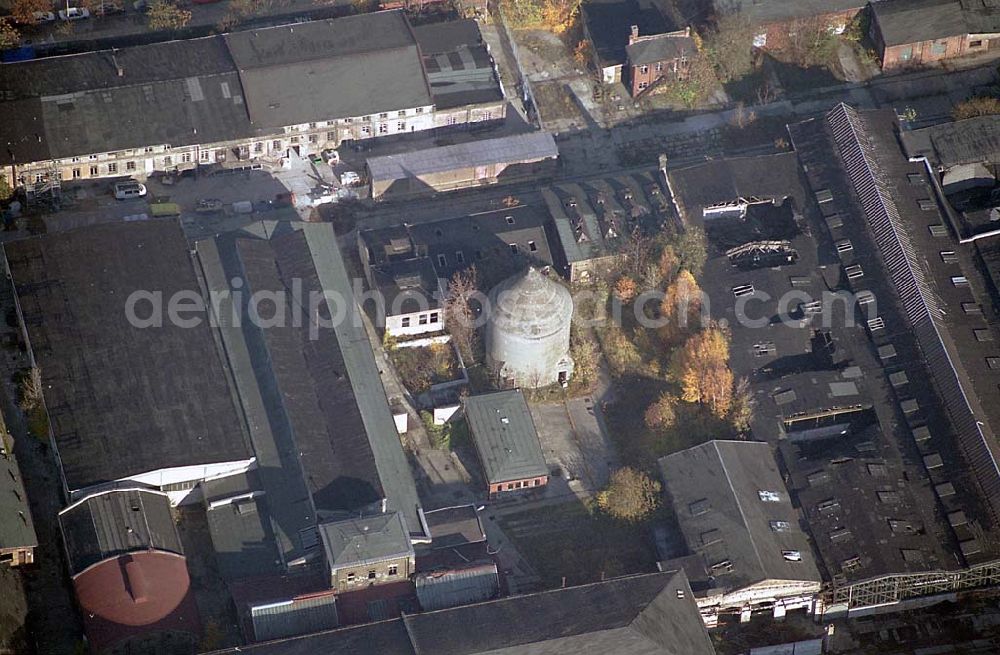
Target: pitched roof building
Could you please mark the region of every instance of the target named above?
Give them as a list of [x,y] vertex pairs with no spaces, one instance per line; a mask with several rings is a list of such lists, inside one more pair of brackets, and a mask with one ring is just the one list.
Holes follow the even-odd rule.
[[374,515],[320,524],[319,529],[333,588],[343,592],[374,585],[405,581],[415,570],[415,553],[403,515],[397,512],[389,512]]
[[[209,292],[226,299],[220,306],[223,318],[232,312],[232,279],[241,279],[244,299],[257,292],[283,294],[297,288],[298,300],[290,297],[274,320],[261,325],[247,319],[238,324],[222,319],[218,328],[235,382],[236,392],[251,427],[251,435],[258,461],[258,475],[283,565],[304,564],[306,555],[320,552],[317,523],[386,504],[404,517],[407,530],[415,536],[426,533],[414,481],[400,443],[371,348],[360,319],[350,283],[330,224],[275,223],[260,224],[248,230],[221,235],[197,243],[197,255]],[[321,326],[316,316],[327,317]],[[238,315],[249,308],[236,307]]]
[[521,391],[516,389],[466,397],[463,402],[465,414],[491,495],[503,492],[544,486],[548,480],[548,471],[531,414]]
[[784,485],[769,445],[761,442],[729,441],[716,440],[661,458],[659,462],[665,485],[689,550],[700,557],[703,568],[697,573],[710,575],[710,589],[700,596],[699,605],[707,616],[721,609],[749,610],[755,605],[809,606],[813,595],[820,590],[821,581],[808,538],[800,526],[801,520]]
[[581,655],[712,655],[715,651],[702,623],[684,572],[675,571],[617,578],[599,583],[501,599],[473,605],[409,615],[400,619],[241,648],[241,652],[257,655],[303,655],[317,652],[358,655],[471,655],[502,652],[506,655],[539,655],[543,653],[577,653]]

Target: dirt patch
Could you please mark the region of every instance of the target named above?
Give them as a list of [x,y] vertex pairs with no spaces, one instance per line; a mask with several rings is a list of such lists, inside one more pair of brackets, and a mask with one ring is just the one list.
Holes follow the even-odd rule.
[[533,91],[540,115],[543,121],[547,126],[557,124],[563,129],[583,126],[585,120],[575,97],[568,84],[561,81],[533,84]]

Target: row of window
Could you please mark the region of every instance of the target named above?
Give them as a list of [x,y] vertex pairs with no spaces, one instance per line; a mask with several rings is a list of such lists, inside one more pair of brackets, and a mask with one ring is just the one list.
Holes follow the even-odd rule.
[[[446,254],[440,253],[437,256],[437,263],[440,268],[448,267],[448,258]],[[457,264],[461,265],[465,263],[466,259],[463,251],[455,251],[455,260]],[[510,243],[508,245],[512,254],[517,255],[522,251],[517,243]],[[538,248],[535,241],[527,241],[527,250],[530,252],[537,252]],[[480,260],[485,259],[485,253],[481,250],[475,250],[475,259]]]
[[[420,314],[418,317],[418,325],[438,324],[440,320],[439,312],[432,312],[425,314]],[[405,328],[411,326],[411,317],[408,316],[401,319],[401,327]]]
[[518,489],[541,486],[541,479],[535,479],[528,481],[520,481],[498,485],[497,486],[497,491],[504,491],[502,490],[510,491]]
[[[391,565],[387,567],[386,574],[391,577],[398,575],[398,565]],[[355,583],[358,579],[358,575],[352,571],[347,574],[347,583]],[[377,577],[377,570],[371,568],[367,573],[366,580],[375,580]]]

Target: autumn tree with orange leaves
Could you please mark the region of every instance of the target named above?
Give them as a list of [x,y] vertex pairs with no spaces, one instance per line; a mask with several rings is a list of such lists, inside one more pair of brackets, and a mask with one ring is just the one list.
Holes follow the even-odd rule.
[[693,275],[688,270],[681,270],[667,288],[660,305],[660,316],[664,324],[660,329],[661,339],[668,345],[677,342],[690,331],[700,328],[702,309],[702,292]]
[[721,419],[726,419],[733,401],[734,377],[728,366],[729,356],[729,335],[726,330],[716,325],[712,325],[707,328],[690,336],[681,348],[674,353],[671,363],[671,376],[682,388],[681,400],[706,406],[713,415]]
[[664,392],[647,409],[644,414],[644,422],[647,427],[655,431],[663,431],[672,428],[676,422],[676,407],[677,401],[675,397],[669,393]]

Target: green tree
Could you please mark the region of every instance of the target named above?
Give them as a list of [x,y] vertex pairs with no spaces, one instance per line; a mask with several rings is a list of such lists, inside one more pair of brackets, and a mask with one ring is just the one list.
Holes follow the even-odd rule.
[[616,519],[628,522],[638,522],[648,517],[658,507],[661,485],[643,472],[629,467],[623,467],[612,472],[608,487],[597,494],[596,501],[599,508]]
[[192,15],[190,11],[181,8],[172,3],[167,0],[152,0],[147,13],[148,27],[152,30],[177,30],[186,26],[190,20]]

